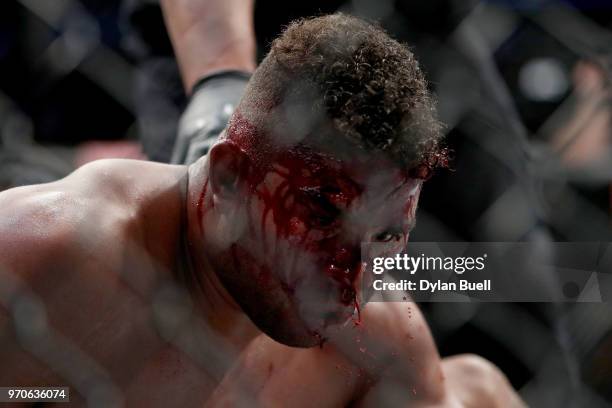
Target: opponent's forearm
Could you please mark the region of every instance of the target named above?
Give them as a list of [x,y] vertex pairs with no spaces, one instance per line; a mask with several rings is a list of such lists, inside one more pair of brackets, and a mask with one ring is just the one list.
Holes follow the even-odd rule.
[[225,69],[232,69],[248,71],[254,70],[256,65],[255,58],[256,48],[253,25],[253,0],[161,0],[162,7],[166,24],[180,69],[183,83],[188,94],[198,79],[212,72]]

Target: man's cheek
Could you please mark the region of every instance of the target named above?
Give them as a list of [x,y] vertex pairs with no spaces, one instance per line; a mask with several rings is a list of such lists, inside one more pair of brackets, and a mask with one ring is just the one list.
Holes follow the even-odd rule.
[[271,192],[264,188],[261,188],[250,201],[249,206],[250,207],[251,229],[252,238],[258,240],[263,240],[262,244],[268,249],[273,249],[276,241],[282,238],[287,238],[295,242],[299,242],[308,232],[307,226],[303,218],[299,216],[298,206],[294,201],[292,196],[288,194],[277,197],[278,194]]

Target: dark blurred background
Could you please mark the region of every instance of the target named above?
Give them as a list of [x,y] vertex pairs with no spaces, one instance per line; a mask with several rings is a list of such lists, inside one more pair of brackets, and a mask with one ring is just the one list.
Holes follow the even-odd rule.
[[[419,223],[411,239],[425,241],[532,241],[539,246],[558,241],[591,241],[609,243],[612,233],[612,133],[611,129],[612,1],[363,0],[290,2],[263,0],[256,3],[255,19],[260,58],[265,54],[271,40],[294,18],[340,10],[378,22],[394,36],[409,45],[416,54],[438,98],[441,120],[446,124],[447,142],[455,157],[449,170],[439,172],[425,187],[419,212]],[[178,119],[186,102],[159,7],[155,0],[4,0],[0,6],[0,189],[58,179],[84,163],[102,157],[144,158],[168,162]],[[531,406],[559,407],[564,406],[591,407],[612,406],[612,303],[582,301],[558,304],[528,303],[434,303],[422,305],[442,354],[476,352],[498,364]],[[602,293],[612,288],[610,280],[600,279]]]

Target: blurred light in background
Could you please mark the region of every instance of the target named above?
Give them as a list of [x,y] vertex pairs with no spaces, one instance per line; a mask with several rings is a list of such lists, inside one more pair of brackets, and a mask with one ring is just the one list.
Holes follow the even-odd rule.
[[524,95],[535,101],[546,101],[553,102],[560,99],[569,87],[568,77],[561,63],[557,60],[550,58],[538,58],[529,61],[521,68],[519,76],[519,84]]

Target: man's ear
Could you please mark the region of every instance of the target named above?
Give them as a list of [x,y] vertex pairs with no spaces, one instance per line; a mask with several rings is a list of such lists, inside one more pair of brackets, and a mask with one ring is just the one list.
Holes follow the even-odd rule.
[[239,148],[233,144],[227,141],[223,141],[214,145],[209,153],[210,166],[209,175],[209,181],[213,194],[221,199],[231,198],[240,193],[241,191],[250,167],[250,160],[246,154]]

